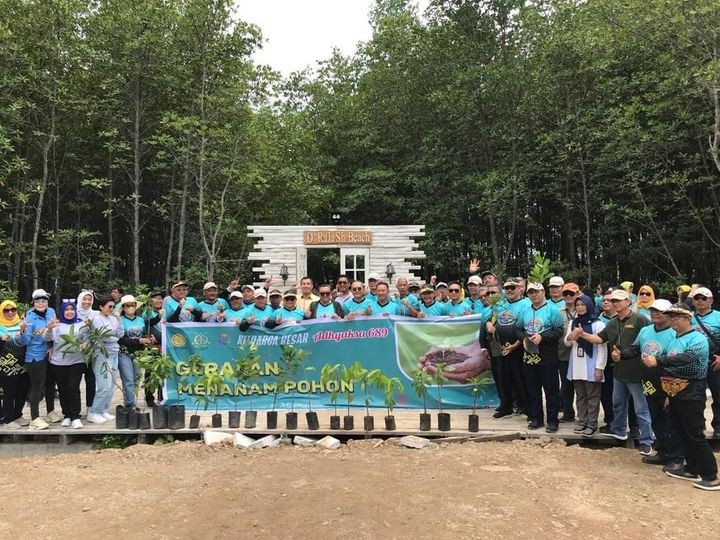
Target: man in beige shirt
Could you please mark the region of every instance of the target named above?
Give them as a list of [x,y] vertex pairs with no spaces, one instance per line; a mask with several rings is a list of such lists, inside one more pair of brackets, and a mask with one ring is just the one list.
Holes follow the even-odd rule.
[[300,294],[297,299],[297,307],[305,311],[309,309],[312,302],[321,300],[319,297],[312,293],[313,287],[313,281],[310,277],[306,276],[300,280]]

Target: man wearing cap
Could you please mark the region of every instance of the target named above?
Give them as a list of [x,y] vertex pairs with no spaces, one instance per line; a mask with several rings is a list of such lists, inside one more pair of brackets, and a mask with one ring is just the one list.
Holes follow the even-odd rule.
[[559,276],[554,276],[550,278],[548,288],[550,297],[549,302],[555,305],[558,309],[562,309],[566,304],[565,300],[562,293],[563,293],[565,283],[563,278]]
[[435,287],[435,297],[438,302],[447,303],[450,301],[449,291],[449,287],[447,283],[443,282],[439,282]]
[[368,277],[368,290],[365,295],[372,301],[376,300],[376,285],[380,282],[381,278],[380,274],[376,273],[370,273]]
[[[650,415],[642,384],[642,365],[639,355],[614,361],[613,400],[613,422],[608,426],[600,428],[600,432],[607,434],[619,440],[627,440],[628,405],[631,395],[640,431],[639,442],[643,451],[643,445],[652,445],[652,431]],[[579,327],[573,331],[574,339],[582,338],[593,344],[607,343],[612,351],[616,345],[620,350],[629,348],[635,341],[641,329],[649,324],[648,318],[631,310],[629,296],[624,289],[616,289],[611,294],[610,299],[616,309],[616,317],[610,320],[604,329],[598,334],[587,334]]]
[[272,314],[265,324],[266,327],[271,329],[288,321],[291,321],[296,323],[305,319],[305,312],[296,306],[297,294],[295,289],[289,289],[283,296],[283,306],[274,310]]
[[283,305],[283,293],[278,289],[273,289],[269,291],[268,297],[269,301],[269,305],[275,310],[280,309]]
[[[677,429],[665,408],[667,395],[662,388],[658,369],[643,366],[642,371],[643,390],[646,397],[650,413],[653,431],[656,437],[655,448],[657,453],[653,455],[650,448],[641,448],[643,463],[664,465],[671,469],[681,469],[684,460],[682,443]],[[670,320],[666,312],[672,305],[668,300],[655,300],[649,309],[652,324],[642,328],[635,341],[629,348],[621,350],[615,345],[611,353],[612,360],[617,362],[625,358],[665,355],[671,342],[675,339],[675,333],[670,326]]]
[[118,369],[122,385],[124,404],[127,408],[134,410],[136,406],[135,387],[138,374],[138,369],[132,357],[136,352],[153,347],[156,339],[152,336],[150,329],[159,322],[159,316],[156,315],[153,319],[147,320],[143,317],[138,315],[138,310],[143,306],[142,302],[137,301],[133,295],[124,295],[119,302],[120,322],[123,330],[123,334],[118,341],[120,348],[118,358]]
[[311,303],[319,300],[319,297],[312,293],[314,284],[312,278],[305,276],[300,281],[300,294],[297,300],[297,306],[305,311],[309,309]]
[[417,309],[418,317],[436,317],[449,315],[447,304],[437,301],[435,295],[435,290],[429,285],[425,285],[420,292],[421,301]]
[[547,417],[547,432],[553,433],[558,431],[558,418],[561,400],[558,373],[558,341],[563,335],[563,323],[559,310],[545,299],[545,292],[542,283],[530,282],[526,288],[532,305],[523,311],[520,317],[518,327],[518,337],[522,340],[525,352],[523,358],[523,372],[528,393],[529,417],[528,429],[538,429],[544,425],[542,395],[544,391]]
[[[575,402],[574,382],[568,379],[567,375],[569,368],[569,363],[572,347],[568,347],[561,338],[558,345],[560,384],[560,388],[562,415],[559,421],[564,423],[574,421],[575,416],[574,400]],[[565,335],[572,319],[576,316],[575,304],[576,300],[581,293],[578,285],[572,282],[567,283],[563,283],[559,290],[563,305],[559,308],[563,323],[563,335]],[[555,279],[555,285],[551,287],[551,291],[558,288],[557,283],[559,283],[556,278],[551,278],[550,283]],[[563,278],[559,278],[561,282]]]
[[676,337],[668,346],[666,354],[651,355],[643,357],[643,362],[647,368],[659,367],[661,371],[661,384],[668,397],[670,413],[677,425],[683,445],[686,463],[684,468],[678,469],[664,468],[665,473],[671,477],[693,481],[696,488],[711,491],[720,491],[720,482],[717,476],[718,469],[716,459],[704,434],[705,422],[704,415],[709,349],[708,340],[693,328],[691,319],[692,314],[685,304],[681,303],[670,307],[666,310]]
[[201,320],[209,322],[224,322],[224,311],[228,309],[229,305],[226,300],[222,298],[218,298],[218,286],[213,282],[206,282],[203,287],[203,291],[204,299],[198,303],[198,307],[202,313]]
[[466,299],[472,313],[477,314],[482,314],[486,312],[487,308],[486,304],[482,302],[480,295],[485,293],[487,288],[483,285],[480,277],[476,275],[468,277],[467,288],[468,293]]
[[709,349],[709,362],[707,376],[707,383],[712,395],[712,410],[713,414],[712,425],[714,438],[720,438],[720,312],[712,309],[713,295],[707,287],[699,287],[689,294],[695,310],[692,320],[694,329],[705,335],[708,341]]
[[273,310],[267,303],[267,291],[263,288],[256,289],[254,294],[255,298],[254,304],[245,308],[242,320],[239,325],[240,330],[244,332],[251,326],[264,326],[273,314]]
[[243,294],[239,291],[236,290],[231,292],[228,299],[229,307],[225,312],[225,321],[229,322],[233,321],[239,324],[245,316],[245,312],[250,306],[245,306],[243,299]]
[[332,291],[329,284],[321,284],[318,288],[318,293],[320,297],[319,301],[312,302],[305,314],[306,318],[313,319],[325,318],[340,319],[343,315],[343,306],[332,299]]
[[517,335],[517,326],[521,321],[524,310],[529,308],[530,301],[523,297],[524,285],[522,278],[508,278],[503,285],[505,296],[492,307],[492,315],[486,325],[488,340],[494,340],[500,347],[492,347],[499,351],[499,365],[500,405],[492,418],[500,418],[513,414],[513,399],[517,400],[517,414],[527,414],[527,395],[523,371],[523,353],[522,344]]
[[197,301],[192,297],[188,297],[189,288],[187,283],[183,281],[178,281],[172,285],[170,295],[166,297],[163,302],[163,307],[165,320],[170,323],[187,322],[191,322],[195,320],[202,320],[202,311],[199,309]]

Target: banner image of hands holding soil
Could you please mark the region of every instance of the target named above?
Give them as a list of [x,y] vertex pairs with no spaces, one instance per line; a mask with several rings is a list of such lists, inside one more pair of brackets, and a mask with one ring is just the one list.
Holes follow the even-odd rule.
[[[276,408],[332,408],[331,395],[340,393],[338,404],[344,403],[348,393],[354,394],[353,405],[364,405],[365,394],[357,382],[321,382],[322,367],[326,364],[348,366],[359,361],[366,370],[380,369],[386,376],[399,378],[406,390],[397,397],[397,406],[403,408],[423,408],[423,400],[414,393],[410,384],[412,371],[422,367],[432,376],[438,364],[444,364],[448,382],[442,388],[443,407],[468,408],[473,404],[468,378],[479,375],[484,378],[478,398],[478,407],[496,406],[498,401],[487,355],[478,342],[480,317],[430,318],[417,321],[400,318],[378,316],[361,318],[350,321],[325,319],[284,324],[271,330],[263,327],[252,327],[244,333],[233,323],[191,323],[165,324],[162,351],[177,364],[174,373],[166,382],[166,394],[169,404],[182,404],[194,409],[195,398],[207,391],[202,385],[204,374],[215,373],[220,375],[223,383],[216,388],[217,402],[210,406],[221,410],[270,409],[276,401]],[[257,376],[240,382],[235,376],[236,364],[252,349],[257,356]],[[290,345],[307,353],[299,367],[289,376],[283,372],[282,349]],[[384,407],[384,395],[378,388],[368,390],[370,407]],[[427,406],[436,407],[437,393],[433,387],[428,387]]]

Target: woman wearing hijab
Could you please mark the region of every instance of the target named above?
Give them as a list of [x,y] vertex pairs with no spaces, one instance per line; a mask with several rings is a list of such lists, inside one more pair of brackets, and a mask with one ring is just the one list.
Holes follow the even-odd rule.
[[607,361],[607,348],[605,344],[595,345],[582,338],[575,340],[570,338],[573,330],[578,327],[582,327],[583,331],[590,334],[598,334],[605,326],[596,315],[594,299],[582,294],[575,301],[576,316],[570,323],[564,340],[566,345],[572,347],[570,355],[567,378],[573,381],[576,397],[578,425],[574,432],[588,438],[595,436],[598,426],[598,417],[604,371]]
[[62,416],[55,412],[53,404],[54,400],[50,397],[54,392],[54,388],[47,388],[48,395],[46,401],[48,415],[45,419],[41,418],[39,412],[39,404],[46,389],[46,380],[48,376],[48,352],[50,348],[49,342],[44,339],[48,323],[56,318],[55,311],[49,307],[49,295],[44,289],[38,289],[32,292],[32,302],[33,306],[28,312],[25,319],[25,325],[21,324],[19,342],[26,346],[25,366],[29,376],[31,386],[29,395],[31,414],[30,428],[38,430],[47,429],[49,425],[46,419],[52,422],[61,420]]
[[80,384],[86,365],[81,351],[77,346],[66,343],[62,336],[72,334],[80,339],[86,331],[86,323],[78,318],[75,303],[70,301],[66,301],[61,304],[59,315],[59,319],[49,322],[44,339],[53,343],[50,359],[50,367],[53,371],[57,382],[58,390],[63,417],[61,427],[71,427],[76,430],[83,427],[80,417],[81,408],[80,389]]
[[17,306],[15,302],[7,300],[0,303],[0,386],[3,391],[2,411],[0,414],[4,419],[6,429],[18,429],[29,424],[29,420],[22,417],[22,413],[30,385],[28,375],[25,369],[25,347],[20,343],[19,338],[22,321],[18,315]]
[[[95,293],[91,290],[82,290],[78,296],[76,306],[77,312],[77,316],[81,321],[85,321],[90,318],[98,312],[92,308]],[[85,384],[86,406],[88,410],[92,406],[95,394],[95,389],[96,383],[92,365],[85,364],[84,375]]]
[[651,316],[649,309],[655,300],[655,293],[651,286],[647,285],[642,285],[638,291],[637,300],[635,306],[637,312],[644,315],[650,320]]
[[119,368],[124,398],[124,405],[133,411],[136,406],[135,386],[137,377],[137,367],[132,357],[134,353],[145,348],[150,348],[155,344],[155,340],[150,331],[151,327],[158,323],[160,319],[157,315],[153,318],[148,320],[137,315],[138,310],[143,304],[137,301],[133,295],[126,295],[121,298],[119,305],[121,315],[120,319],[124,334],[120,339]]

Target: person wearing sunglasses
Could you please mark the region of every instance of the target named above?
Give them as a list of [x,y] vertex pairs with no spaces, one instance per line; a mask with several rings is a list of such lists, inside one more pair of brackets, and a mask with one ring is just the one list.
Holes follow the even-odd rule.
[[297,307],[297,293],[295,289],[290,289],[284,293],[282,306],[274,310],[272,314],[265,324],[265,327],[272,329],[287,322],[292,323],[296,323],[305,319],[306,315],[305,311]]
[[334,296],[333,300],[342,306],[343,303],[353,296],[350,291],[350,281],[347,275],[341,274],[337,279],[336,284],[336,288],[334,292]]
[[350,290],[353,297],[344,302],[342,306],[344,318],[351,320],[357,316],[368,315],[372,315],[372,301],[365,296],[366,289],[364,283],[358,280],[354,280],[351,284]]
[[311,304],[309,309],[306,313],[306,318],[315,319],[324,319],[328,318],[335,319],[339,319],[343,317],[343,312],[342,305],[333,299],[332,290],[329,284],[321,284],[318,288],[318,293],[321,299],[312,303]]
[[527,392],[522,367],[523,349],[517,335],[517,327],[524,311],[530,304],[530,300],[523,296],[524,288],[524,279],[517,277],[506,278],[503,287],[504,297],[493,306],[490,318],[486,324],[486,331],[489,340],[495,340],[499,345],[498,351],[499,365],[500,404],[493,417],[497,419],[513,414],[513,401],[517,406],[515,413],[520,414],[527,414]]
[[689,294],[695,310],[692,320],[693,327],[706,336],[709,346],[709,362],[707,376],[707,383],[712,395],[712,419],[711,423],[714,438],[720,438],[720,311],[711,308],[714,300],[712,292],[707,287],[699,287]]
[[449,315],[448,306],[446,303],[437,301],[434,288],[427,283],[421,290],[420,295],[421,300],[419,306],[417,317],[437,317]]
[[18,313],[17,304],[10,300],[5,300],[0,305],[0,386],[3,391],[2,408],[1,415],[4,420],[6,429],[16,430],[28,425],[30,421],[23,417],[22,413],[30,385],[29,377],[25,368],[25,357],[26,349],[19,339],[21,327],[23,322]]
[[[628,409],[631,396],[639,428],[639,450],[642,455],[650,455],[652,451],[653,438],[649,408],[643,391],[642,378],[642,365],[640,354],[614,361],[613,402],[613,420],[610,425],[601,427],[599,431],[622,441],[627,440]],[[583,339],[593,344],[607,343],[611,351],[617,346],[621,350],[630,348],[637,338],[641,329],[651,323],[646,317],[631,310],[629,294],[620,287],[611,293],[610,300],[614,305],[617,315],[614,319],[610,320],[605,328],[597,334],[587,333],[580,327],[574,329],[571,335],[574,340]]]
[[650,318],[651,314],[649,310],[650,306],[655,302],[655,292],[650,285],[642,285],[638,291],[637,298],[634,309],[648,318]]
[[450,316],[456,317],[470,315],[474,314],[469,301],[462,298],[462,287],[458,281],[450,281],[448,284],[448,292],[449,300],[446,304]]

